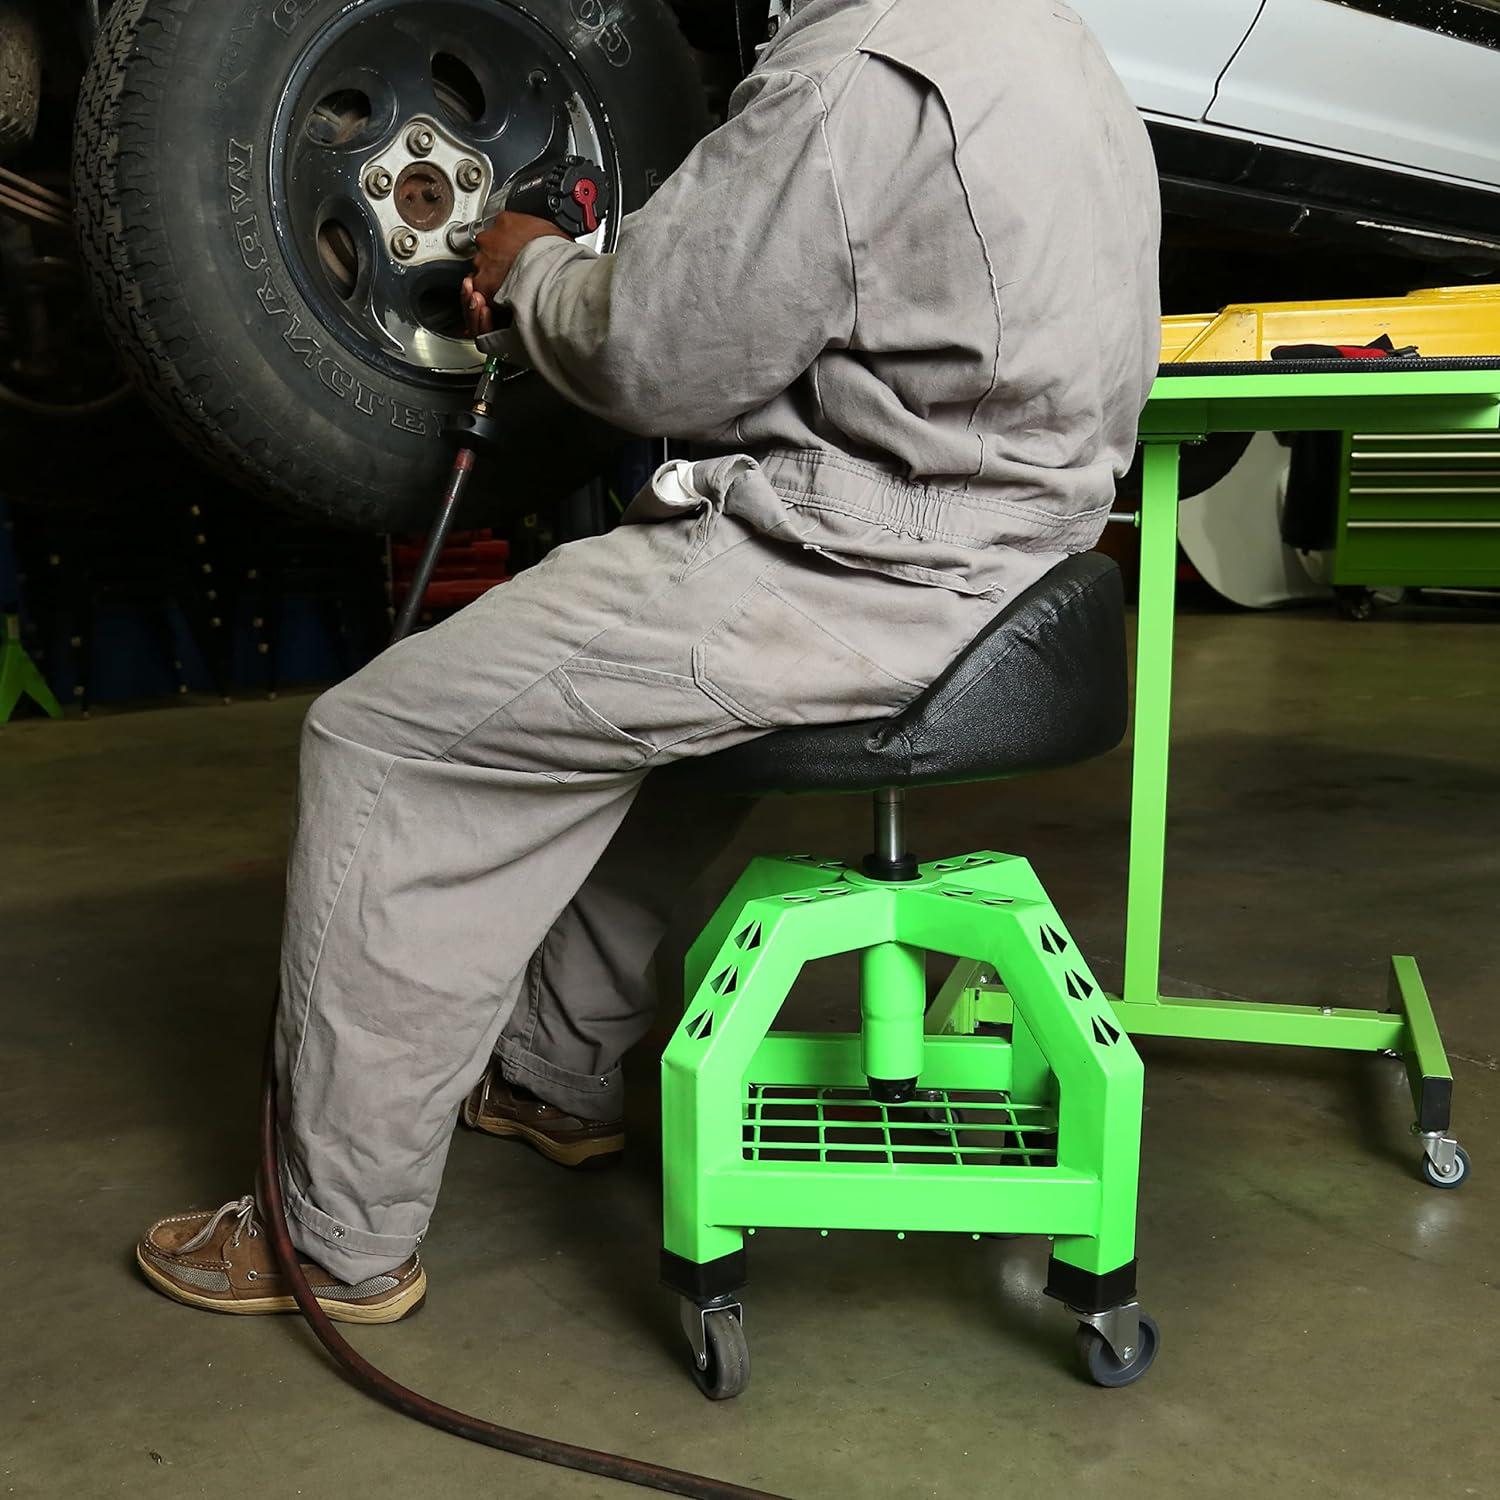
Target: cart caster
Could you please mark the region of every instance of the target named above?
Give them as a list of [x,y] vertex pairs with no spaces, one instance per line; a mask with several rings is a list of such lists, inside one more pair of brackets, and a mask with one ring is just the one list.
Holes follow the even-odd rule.
[[1406,599],[1408,590],[1390,587],[1370,589],[1360,586],[1340,586],[1335,588],[1335,601],[1338,612],[1345,619],[1353,621],[1364,621],[1370,619],[1377,608],[1398,606]]
[[1108,1388],[1120,1388],[1136,1383],[1150,1370],[1158,1353],[1160,1338],[1158,1325],[1151,1316],[1141,1313],[1139,1317],[1139,1332],[1128,1357],[1122,1358],[1098,1326],[1088,1322],[1080,1322],[1075,1337],[1075,1350],[1083,1373],[1095,1384]]
[[1360,622],[1369,620],[1374,613],[1375,597],[1373,591],[1358,586],[1342,586],[1335,589],[1335,598],[1337,611],[1342,618],[1349,621]]
[[1431,1152],[1424,1155],[1421,1165],[1421,1173],[1424,1180],[1433,1187],[1447,1190],[1456,1189],[1467,1180],[1470,1170],[1470,1159],[1465,1149],[1450,1141],[1445,1152],[1436,1159]]
[[705,1307],[685,1301],[682,1307],[682,1320],[691,1348],[693,1377],[700,1391],[710,1400],[723,1401],[739,1397],[749,1385],[751,1370],[749,1349],[744,1329],[742,1308],[737,1302]]

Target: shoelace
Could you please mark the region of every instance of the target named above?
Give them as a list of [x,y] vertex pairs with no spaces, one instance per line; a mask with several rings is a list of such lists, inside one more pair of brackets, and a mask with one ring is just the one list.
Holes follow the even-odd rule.
[[247,1195],[237,1200],[232,1200],[221,1206],[194,1237],[179,1247],[176,1253],[180,1255],[194,1252],[207,1244],[226,1217],[233,1214],[239,1221],[229,1241],[231,1247],[238,1248],[242,1236],[247,1234],[251,1238],[259,1237],[256,1219],[256,1203],[253,1195]]

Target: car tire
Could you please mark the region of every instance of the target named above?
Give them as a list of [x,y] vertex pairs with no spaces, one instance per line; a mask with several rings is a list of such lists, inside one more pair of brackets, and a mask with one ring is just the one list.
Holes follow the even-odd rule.
[[[108,327],[136,383],[181,438],[249,490],[325,520],[373,531],[419,528],[429,519],[451,458],[440,428],[446,414],[469,407],[475,376],[453,351],[474,349],[448,328],[399,343],[349,288],[377,273],[391,279],[408,270],[378,260],[389,244],[373,226],[345,265],[327,254],[326,229],[297,223],[298,192],[328,162],[354,177],[338,212],[374,212],[360,197],[369,152],[410,137],[408,105],[428,68],[430,115],[484,157],[495,182],[517,169],[557,122],[583,119],[614,171],[623,210],[639,207],[708,127],[692,55],[662,0],[329,0],[116,0],[102,28],[82,87],[75,131],[74,180],[83,256]],[[494,415],[506,442],[503,462],[491,464],[491,496],[465,519],[493,519],[508,499],[526,513],[598,472],[620,435],[567,405],[536,376],[505,381]],[[452,279],[452,317],[464,263],[455,259],[421,269]],[[428,344],[448,351],[446,371],[423,362]],[[392,78],[370,60],[384,37]],[[467,48],[461,79],[444,47]]]
[[41,92],[41,44],[34,14],[26,0],[0,0],[0,157],[9,155],[30,142],[36,128]]

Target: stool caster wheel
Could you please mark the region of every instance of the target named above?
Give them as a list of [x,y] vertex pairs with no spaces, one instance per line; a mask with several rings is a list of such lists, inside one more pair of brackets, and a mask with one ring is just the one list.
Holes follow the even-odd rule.
[[691,1344],[693,1378],[701,1392],[710,1400],[723,1401],[739,1397],[749,1385],[751,1370],[750,1355],[739,1303],[703,1308],[686,1301],[682,1309],[683,1323]]
[[1093,1383],[1106,1388],[1120,1388],[1136,1383],[1147,1373],[1154,1363],[1159,1347],[1160,1338],[1158,1324],[1149,1315],[1139,1314],[1139,1339],[1130,1358],[1122,1360],[1100,1330],[1088,1323],[1080,1323],[1075,1336],[1075,1350],[1082,1370]]
[[1433,1187],[1447,1190],[1456,1189],[1466,1181],[1470,1172],[1470,1157],[1464,1148],[1450,1143],[1452,1155],[1448,1163],[1441,1167],[1431,1154],[1425,1154],[1421,1164],[1421,1173],[1424,1180]]

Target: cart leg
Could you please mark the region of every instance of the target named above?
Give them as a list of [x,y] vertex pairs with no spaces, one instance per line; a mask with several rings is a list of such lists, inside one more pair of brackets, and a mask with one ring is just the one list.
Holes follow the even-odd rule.
[[1164,867],[1170,743],[1178,521],[1180,443],[1153,442],[1145,445],[1141,519],[1140,599],[1138,609],[1137,662],[1124,999],[1136,1003],[1155,1003],[1159,998]]
[[1389,993],[1394,1008],[1399,1008],[1405,1023],[1405,1042],[1402,1050],[1415,1111],[1414,1131],[1423,1141],[1422,1177],[1431,1185],[1445,1189],[1456,1188],[1469,1178],[1470,1157],[1451,1133],[1453,1076],[1433,1010],[1415,958],[1400,955],[1392,959]]

